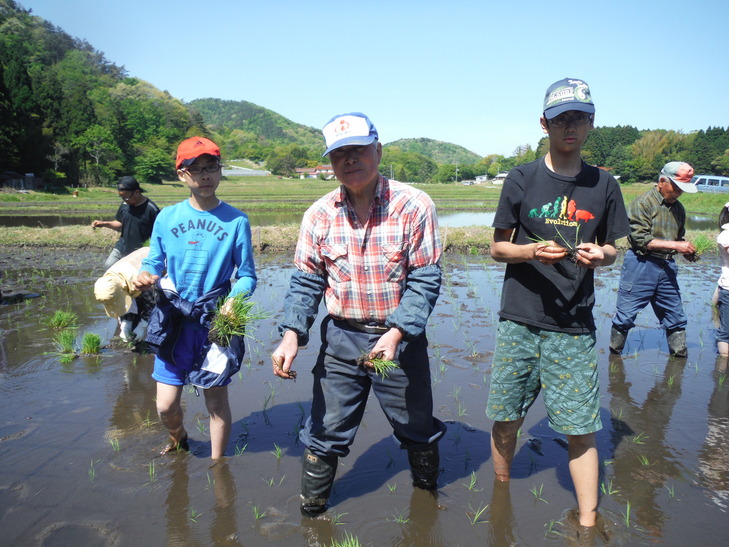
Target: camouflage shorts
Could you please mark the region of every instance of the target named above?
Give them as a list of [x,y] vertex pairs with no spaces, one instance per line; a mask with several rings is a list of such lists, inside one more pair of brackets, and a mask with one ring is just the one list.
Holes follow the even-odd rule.
[[514,421],[524,416],[542,389],[550,427],[558,432],[570,435],[579,435],[591,433],[601,429],[599,384],[594,333],[576,335],[551,331],[503,319],[499,323],[492,369],[490,390],[486,413],[489,418],[496,421]]

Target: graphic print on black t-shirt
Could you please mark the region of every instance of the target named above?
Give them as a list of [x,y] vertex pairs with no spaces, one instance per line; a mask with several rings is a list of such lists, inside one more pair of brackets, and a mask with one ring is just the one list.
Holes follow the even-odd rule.
[[559,196],[552,202],[545,203],[539,208],[535,208],[529,211],[528,215],[532,218],[545,218],[545,224],[560,224],[565,226],[576,227],[579,220],[586,222],[596,218],[590,211],[582,209],[578,209],[574,199],[568,199],[568,196]]

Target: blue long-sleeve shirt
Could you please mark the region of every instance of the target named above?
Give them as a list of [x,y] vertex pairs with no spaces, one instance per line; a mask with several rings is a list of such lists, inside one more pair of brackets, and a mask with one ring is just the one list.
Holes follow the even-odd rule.
[[253,294],[257,281],[253,256],[250,225],[246,214],[223,202],[210,211],[198,211],[186,201],[164,208],[157,217],[150,241],[150,253],[142,263],[141,270],[159,276],[165,271],[183,299],[192,303],[201,296],[221,286],[235,275],[236,280],[228,296],[232,297],[242,293]]

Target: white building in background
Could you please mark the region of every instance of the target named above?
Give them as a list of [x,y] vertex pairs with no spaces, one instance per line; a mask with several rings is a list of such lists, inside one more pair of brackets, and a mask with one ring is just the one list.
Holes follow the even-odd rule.
[[498,185],[502,185],[504,181],[508,174],[509,173],[503,172],[496,174],[496,176],[491,180],[492,184]]

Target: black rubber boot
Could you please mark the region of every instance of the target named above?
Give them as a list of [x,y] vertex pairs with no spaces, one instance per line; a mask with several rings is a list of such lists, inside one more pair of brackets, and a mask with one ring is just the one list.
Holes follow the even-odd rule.
[[429,446],[408,449],[408,457],[411,469],[414,487],[426,490],[437,490],[437,479],[439,472],[439,453],[438,444],[427,445]]
[[620,354],[624,348],[627,336],[627,333],[619,330],[613,326],[611,330],[610,340],[609,347],[611,353],[616,354]]
[[676,330],[671,332],[667,332],[667,341],[670,355],[681,358],[687,358],[686,334],[686,330]]
[[300,509],[303,516],[314,517],[324,512],[330,495],[337,468],[338,458],[334,456],[320,457],[305,449],[303,460],[303,464],[301,484],[301,494],[302,500]]

